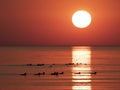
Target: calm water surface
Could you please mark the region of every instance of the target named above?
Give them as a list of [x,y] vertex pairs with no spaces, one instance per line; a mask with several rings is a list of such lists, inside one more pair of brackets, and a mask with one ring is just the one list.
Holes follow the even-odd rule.
[[120,86],[120,47],[92,47],[74,46],[72,47],[0,47],[0,90],[119,90]]

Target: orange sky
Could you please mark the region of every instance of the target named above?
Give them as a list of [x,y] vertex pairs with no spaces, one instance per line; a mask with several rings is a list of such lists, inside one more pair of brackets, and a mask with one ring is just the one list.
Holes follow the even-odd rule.
[[[120,45],[120,0],[0,0],[0,45]],[[92,17],[92,22],[90,26],[86,28],[82,29],[77,29],[79,28],[74,27],[71,21],[72,14],[78,10],[86,10],[91,13]]]

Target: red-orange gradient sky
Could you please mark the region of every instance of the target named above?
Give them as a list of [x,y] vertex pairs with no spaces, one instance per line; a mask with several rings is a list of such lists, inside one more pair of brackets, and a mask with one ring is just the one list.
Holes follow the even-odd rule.
[[[120,0],[0,0],[0,45],[120,45]],[[92,22],[90,26],[86,28],[82,29],[77,29],[79,28],[74,27],[71,21],[72,14],[78,10],[86,10],[91,13],[92,17]]]

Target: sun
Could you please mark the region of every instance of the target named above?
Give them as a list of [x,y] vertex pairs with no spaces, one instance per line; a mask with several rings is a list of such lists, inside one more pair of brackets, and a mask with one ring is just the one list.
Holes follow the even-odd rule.
[[91,22],[91,17],[90,13],[84,10],[78,10],[80,11],[76,11],[72,16],[72,22],[75,27],[80,28],[85,28],[89,26]]

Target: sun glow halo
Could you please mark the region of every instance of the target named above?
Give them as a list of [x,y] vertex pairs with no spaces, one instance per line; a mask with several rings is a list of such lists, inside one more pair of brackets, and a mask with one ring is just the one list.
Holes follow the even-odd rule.
[[80,10],[80,11],[75,12],[72,17],[72,21],[73,25],[79,28],[84,28],[90,25],[91,21],[91,16],[88,12],[84,10]]

